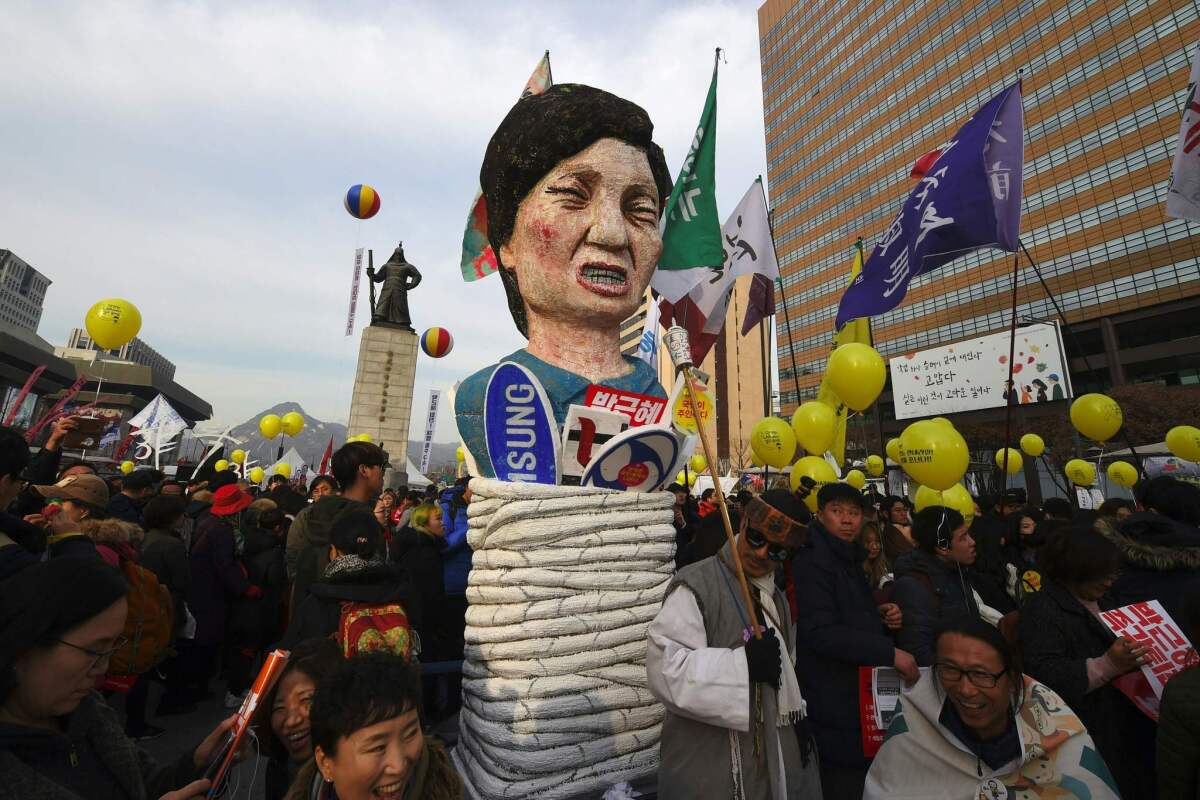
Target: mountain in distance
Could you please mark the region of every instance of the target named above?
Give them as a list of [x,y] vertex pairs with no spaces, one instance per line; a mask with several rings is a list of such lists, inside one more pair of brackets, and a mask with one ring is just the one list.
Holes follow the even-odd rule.
[[[348,436],[347,427],[339,423],[322,421],[307,413],[297,402],[284,402],[258,412],[251,418],[231,429],[229,435],[238,443],[226,447],[226,455],[237,447],[247,451],[248,459],[265,468],[275,463],[278,454],[279,436],[269,442],[262,437],[259,428],[259,419],[269,414],[284,415],[294,410],[305,418],[305,427],[297,437],[283,437],[285,454],[293,446],[301,457],[316,470],[319,466],[331,436],[335,450],[345,443]],[[430,473],[448,465],[452,469],[456,462],[457,443],[433,443]],[[407,457],[419,466],[422,445],[420,441],[409,440]]]

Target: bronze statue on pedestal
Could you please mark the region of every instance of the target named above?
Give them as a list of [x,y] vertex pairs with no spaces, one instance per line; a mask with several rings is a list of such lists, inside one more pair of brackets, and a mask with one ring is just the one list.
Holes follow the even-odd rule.
[[[367,275],[371,292],[372,318],[371,324],[402,328],[413,331],[407,300],[407,293],[418,286],[422,276],[416,267],[405,260],[402,241],[389,259],[377,273],[372,266],[368,266]],[[378,300],[375,299],[374,283],[383,283]]]

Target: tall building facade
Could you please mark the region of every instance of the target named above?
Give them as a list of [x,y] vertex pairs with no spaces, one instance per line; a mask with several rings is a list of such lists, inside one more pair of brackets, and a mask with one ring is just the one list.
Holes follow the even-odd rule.
[[[137,337],[120,348],[103,352],[118,359],[150,367],[155,372],[169,380],[173,380],[176,369],[175,364]],[[69,335],[66,349],[101,351],[84,329],[74,328]]]
[[[1194,0],[1030,0],[768,0],[758,9],[769,186],[788,314],[777,315],[781,397],[784,413],[816,395],[855,238],[862,235],[868,255],[913,186],[910,171],[918,157],[944,144],[978,107],[1021,75],[1026,129],[1022,238],[1077,334],[1066,343],[1077,390],[1132,381],[1200,383],[1200,224],[1165,217],[1164,200],[1188,84],[1189,62],[1200,37],[1200,9]],[[886,357],[1006,329],[1011,315],[1013,256],[987,249],[914,279],[901,306],[872,320],[875,344]],[[1035,273],[1023,258],[1017,284],[1018,317],[1051,320],[1057,315]]]
[[39,325],[46,291],[51,281],[9,250],[0,249],[0,322],[35,333]]

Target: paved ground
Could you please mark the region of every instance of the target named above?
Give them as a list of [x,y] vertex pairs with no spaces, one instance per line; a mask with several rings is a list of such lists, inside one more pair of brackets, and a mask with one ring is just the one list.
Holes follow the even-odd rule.
[[[143,748],[161,762],[170,761],[191,750],[223,720],[233,713],[222,706],[223,695],[199,705],[196,711],[190,714],[159,717],[152,716],[162,692],[161,686],[153,684],[150,691],[149,715],[148,722],[166,729],[166,733],[158,738],[140,743]],[[263,776],[266,760],[257,758],[252,744],[247,759],[237,767],[230,784],[233,790],[225,795],[223,800],[259,800],[264,797]],[[224,686],[214,680],[213,686]]]

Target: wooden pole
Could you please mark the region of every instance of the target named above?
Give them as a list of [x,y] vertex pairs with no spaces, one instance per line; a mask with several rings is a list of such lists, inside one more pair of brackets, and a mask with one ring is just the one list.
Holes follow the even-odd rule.
[[1017,307],[1019,264],[1019,253],[1014,253],[1012,301],[1010,332],[1010,350],[1008,364],[1009,369],[1007,382],[1008,392],[1006,397],[1005,430],[1004,450],[1001,468],[1001,495],[1007,489],[1009,453],[1011,448],[1011,421],[1013,402],[1017,398],[1014,380],[1015,337],[1017,322]]

